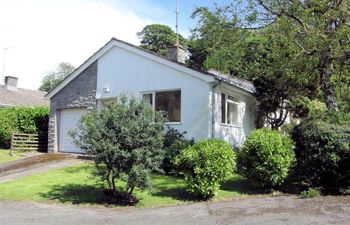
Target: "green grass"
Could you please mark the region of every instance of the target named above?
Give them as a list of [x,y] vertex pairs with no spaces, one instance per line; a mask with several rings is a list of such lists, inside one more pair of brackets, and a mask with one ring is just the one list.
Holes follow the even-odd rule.
[[[7,200],[17,200],[47,202],[52,202],[93,205],[100,204],[111,204],[110,199],[102,191],[101,186],[91,177],[92,165],[84,163],[80,165],[53,170],[26,177],[16,180],[0,184],[0,199]],[[139,201],[135,207],[153,207],[180,204],[196,201],[185,192],[183,179],[157,174],[152,174],[151,177],[153,188],[151,192],[147,191],[142,192],[138,189],[135,189],[134,194]],[[257,194],[249,185],[245,179],[238,175],[234,175],[229,181],[224,184],[214,200],[219,200]]]
[[10,150],[4,149],[0,149],[0,163],[3,163],[15,160],[24,156],[21,156],[21,154],[17,154],[17,153],[13,156],[10,155]]

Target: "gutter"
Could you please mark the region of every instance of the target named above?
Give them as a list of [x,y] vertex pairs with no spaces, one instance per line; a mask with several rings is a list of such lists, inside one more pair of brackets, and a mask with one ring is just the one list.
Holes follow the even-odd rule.
[[212,87],[212,94],[211,98],[212,102],[211,108],[212,112],[211,117],[211,138],[215,138],[214,130],[215,122],[215,102],[216,104],[215,99],[215,88],[221,84],[221,80],[218,80],[218,82],[213,84]]

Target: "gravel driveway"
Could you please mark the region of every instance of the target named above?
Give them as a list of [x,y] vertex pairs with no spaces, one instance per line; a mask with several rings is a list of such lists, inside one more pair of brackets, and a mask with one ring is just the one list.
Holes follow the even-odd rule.
[[313,199],[304,200],[294,196],[282,196],[278,197],[272,197],[252,198],[222,202],[210,203],[200,203],[183,206],[178,206],[149,209],[121,208],[90,207],[84,206],[46,204],[22,202],[4,201],[0,202],[0,222],[2,225],[9,224],[13,225],[36,224],[48,225],[51,224],[63,224],[67,225],[80,224],[88,225],[113,224],[147,225],[168,224],[196,225],[217,224],[309,224],[317,225],[318,224],[350,224],[350,196],[344,197],[324,197]]

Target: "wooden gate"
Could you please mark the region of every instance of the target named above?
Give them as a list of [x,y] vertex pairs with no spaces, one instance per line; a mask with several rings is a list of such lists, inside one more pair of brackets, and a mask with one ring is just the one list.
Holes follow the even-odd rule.
[[18,133],[14,133],[12,134],[11,143],[11,150],[34,151],[46,151],[47,149],[47,139],[38,135],[39,134],[32,134]]

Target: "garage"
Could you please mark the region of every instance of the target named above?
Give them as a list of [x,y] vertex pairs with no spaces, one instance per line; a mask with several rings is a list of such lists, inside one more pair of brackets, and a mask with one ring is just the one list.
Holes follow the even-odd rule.
[[78,109],[67,109],[61,110],[60,114],[59,127],[58,148],[60,152],[79,153],[84,153],[83,151],[75,146],[74,147],[73,141],[69,134],[68,133],[69,131],[76,128],[78,120],[82,117],[81,116],[87,113],[87,109],[85,108],[80,108]]

